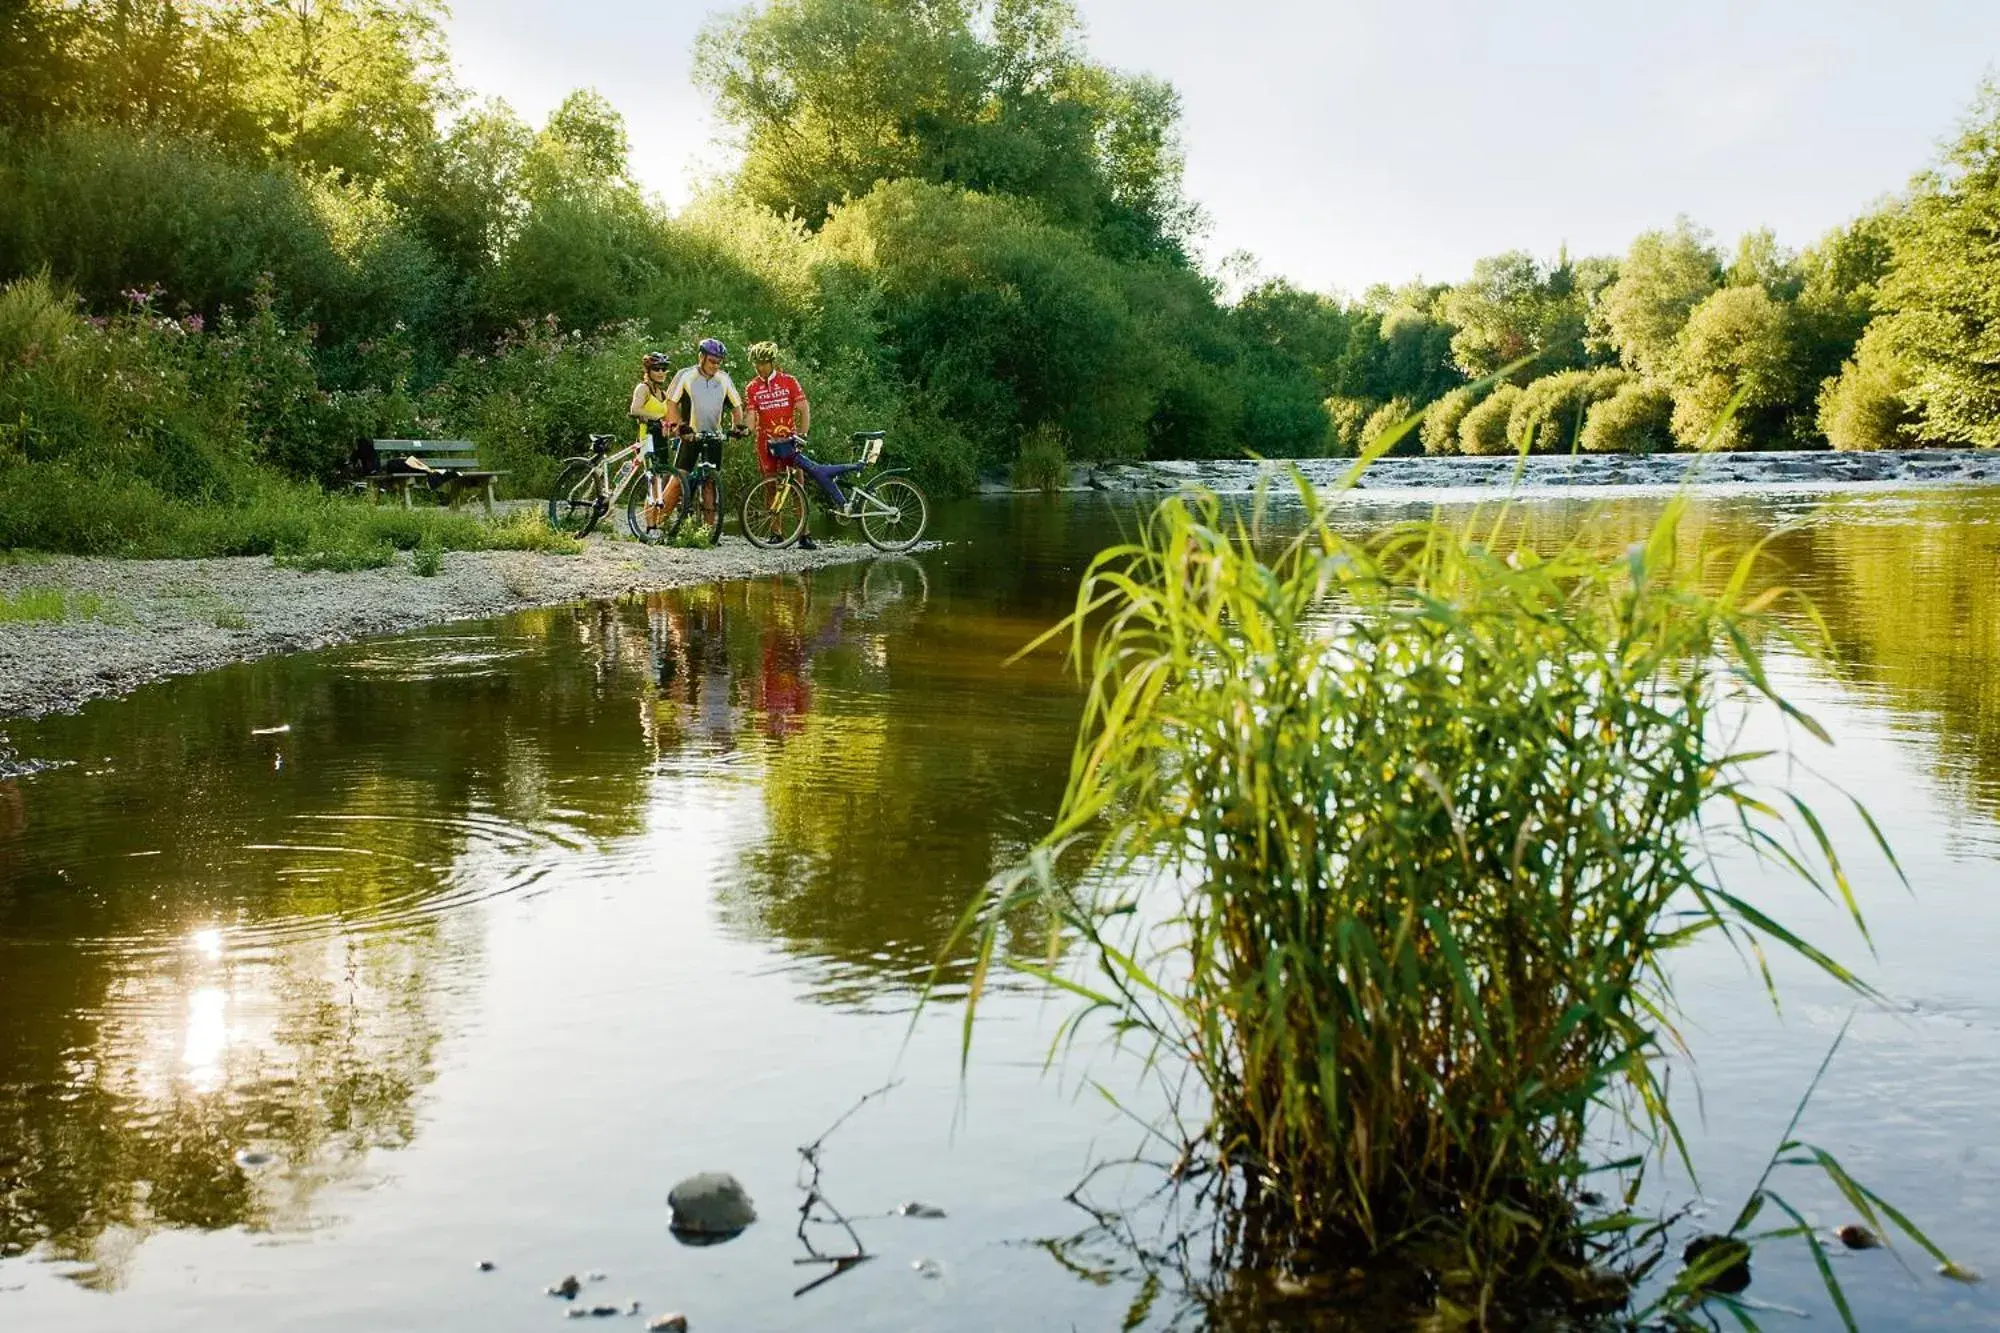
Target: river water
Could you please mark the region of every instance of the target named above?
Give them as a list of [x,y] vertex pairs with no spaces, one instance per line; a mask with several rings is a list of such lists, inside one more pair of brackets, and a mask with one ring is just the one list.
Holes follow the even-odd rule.
[[[1143,1136],[1092,1084],[1147,1100],[1130,1062],[1086,1048],[1044,1067],[1065,1004],[1016,985],[989,1000],[961,1074],[962,965],[948,958],[929,1008],[915,1003],[971,894],[1048,827],[1060,795],[1079,699],[1055,653],[1005,660],[1064,611],[1089,555],[1136,520],[1131,505],[1085,498],[964,505],[941,515],[946,545],[918,557],[510,617],[228,668],[5,730],[15,751],[53,766],[0,784],[0,1330],[550,1329],[567,1320],[543,1285],[598,1270],[580,1302],[686,1311],[695,1330],[1195,1328],[1205,1316],[1143,1282],[1144,1261],[1064,1197],[1095,1162],[1132,1154]],[[1692,950],[1677,970],[1701,1097],[1677,1079],[1702,1178],[1663,1187],[1721,1224],[1749,1188],[1838,1030],[1853,1025],[1801,1127],[1976,1269],[2000,1270],[2000,493],[1959,491],[1784,495],[1717,491],[1701,498],[1687,522],[1724,545],[1763,537],[1832,631],[1832,661],[1780,657],[1779,676],[1837,738],[1814,765],[1868,800],[1902,858],[1907,892],[1849,815],[1828,807],[1872,927],[1873,954],[1835,910],[1747,868],[1735,882],[1808,926],[1888,997],[1861,1011],[1825,982],[1780,966],[1786,1004],[1774,1014],[1749,966],[1720,948]],[[1947,1282],[1915,1251],[1835,1256],[1866,1328],[2000,1328],[1993,1286]],[[824,1273],[797,1236],[799,1152],[867,1094],[890,1083],[824,1141],[820,1186],[876,1258],[795,1297]],[[706,1168],[736,1173],[762,1218],[731,1244],[694,1249],[668,1235],[664,1199],[675,1179]],[[1758,1256],[1766,1327],[1830,1318],[1802,1251]],[[1553,530],[1584,519],[1637,530],[1662,498],[1595,493],[1533,502]],[[1381,1321],[1275,1306],[1231,1328],[1378,1327]],[[1818,1223],[1850,1218],[1826,1185],[1802,1175],[1781,1184]],[[1376,496],[1348,520],[1365,527],[1407,511]],[[812,1228],[821,1254],[850,1244],[840,1229]],[[1099,1186],[1143,1195],[1144,1168]],[[912,1199],[944,1209],[943,1219],[896,1215]]]

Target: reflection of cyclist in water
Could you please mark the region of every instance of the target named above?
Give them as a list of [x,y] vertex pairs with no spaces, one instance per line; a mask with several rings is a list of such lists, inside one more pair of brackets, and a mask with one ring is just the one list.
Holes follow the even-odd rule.
[[811,658],[841,639],[847,606],[844,598],[835,603],[826,621],[810,641],[804,638],[804,627],[810,616],[810,586],[804,579],[782,577],[771,580],[771,598],[761,637],[759,670],[755,699],[765,733],[776,740],[797,733],[812,705]]
[[663,599],[664,640],[656,654],[659,694],[672,702],[715,748],[726,750],[734,747],[735,722],[726,638],[727,618],[720,589],[708,588],[685,594],[667,594]]

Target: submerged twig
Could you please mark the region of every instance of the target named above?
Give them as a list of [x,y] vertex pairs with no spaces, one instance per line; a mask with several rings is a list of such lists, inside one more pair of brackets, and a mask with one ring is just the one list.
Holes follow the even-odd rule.
[[[812,1142],[799,1148],[801,1163],[799,1187],[806,1192],[800,1207],[797,1236],[808,1255],[794,1261],[795,1265],[828,1264],[831,1270],[793,1291],[795,1298],[802,1296],[872,1258],[848,1218],[825,1196],[820,1187],[822,1168],[820,1153],[828,1138],[872,1100],[886,1094],[900,1084],[900,1080],[893,1080],[863,1096]],[[851,1244],[851,1251],[843,1254],[823,1253],[812,1241],[807,1229],[811,1224],[836,1225],[845,1232]],[[823,1205],[829,1216],[815,1216],[815,1205]]]

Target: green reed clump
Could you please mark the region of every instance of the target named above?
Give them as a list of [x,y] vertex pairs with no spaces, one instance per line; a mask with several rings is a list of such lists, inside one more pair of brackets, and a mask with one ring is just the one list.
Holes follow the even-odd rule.
[[1052,426],[1044,425],[1024,433],[1011,472],[1012,483],[1018,489],[1037,490],[1049,495],[1058,491],[1067,484],[1069,476],[1069,460],[1067,442],[1062,431]]
[[1205,1142],[1234,1181],[1249,1263],[1300,1266],[1396,1251],[1471,1284],[1477,1308],[1503,1296],[1572,1304],[1604,1299],[1579,1205],[1589,1135],[1612,1114],[1659,1146],[1679,1142],[1658,1059],[1678,1041],[1669,954],[1714,931],[1760,958],[1769,947],[1795,952],[1855,991],[1866,989],[1847,969],[1721,882],[1710,850],[1730,838],[1806,877],[1860,918],[1845,873],[1809,807],[1785,793],[1759,793],[1732,725],[1746,704],[1774,705],[1809,734],[1823,733],[1775,690],[1758,647],[1786,629],[1766,616],[1775,593],[1752,594],[1756,550],[1723,567],[1679,545],[1682,502],[1671,504],[1645,541],[1605,554],[1584,537],[1537,555],[1508,507],[1457,527],[1438,517],[1363,539],[1336,531],[1322,498],[1300,481],[1305,530],[1279,547],[1228,521],[1212,495],[1167,500],[1131,543],[1103,552],[1084,576],[1067,630],[1089,693],[1060,819],[1040,854],[993,886],[971,921],[983,921],[982,984],[1009,915],[1040,905],[1087,947],[1034,972],[1068,990],[1163,1062],[1184,1061],[1207,1091]]

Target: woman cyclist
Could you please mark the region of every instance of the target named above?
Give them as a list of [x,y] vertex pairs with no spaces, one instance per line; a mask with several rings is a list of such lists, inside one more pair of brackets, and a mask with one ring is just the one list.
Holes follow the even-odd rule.
[[649,462],[644,520],[648,529],[657,529],[664,520],[665,507],[660,469],[666,462],[666,436],[674,427],[674,413],[667,395],[667,379],[672,367],[670,359],[663,351],[649,351],[642,357],[642,378],[633,391],[629,414],[638,422],[639,438]]

